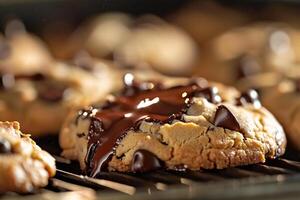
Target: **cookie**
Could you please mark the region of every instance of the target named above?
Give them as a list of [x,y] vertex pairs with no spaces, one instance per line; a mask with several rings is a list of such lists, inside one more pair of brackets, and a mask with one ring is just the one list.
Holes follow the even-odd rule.
[[284,24],[268,23],[259,23],[233,29],[222,34],[212,41],[208,49],[201,58],[197,69],[197,73],[202,76],[215,81],[219,81],[223,83],[233,85],[242,90],[250,88],[270,87],[275,85],[280,82],[284,74],[289,72],[296,60],[295,51],[295,46],[293,46],[294,36],[293,37],[294,30]]
[[[249,20],[247,16],[243,13],[239,12],[238,9],[233,9],[229,6],[220,5],[219,3],[210,1],[209,2],[205,1],[194,1],[184,4],[181,8],[177,10],[168,17],[171,22],[177,25],[182,28],[186,31],[195,39],[198,44],[203,45],[215,37],[223,32],[235,27],[245,24]],[[223,17],[226,16],[226,18]]]
[[275,87],[269,89],[265,91],[263,97],[262,95],[262,100],[264,104],[278,119],[285,129],[288,140],[291,147],[295,149],[300,150],[300,142],[299,138],[300,134],[300,127],[299,123],[300,117],[300,83],[298,79],[293,80],[287,80],[283,81]]
[[50,67],[45,68],[37,73],[29,75],[23,74],[14,74],[1,71],[0,97],[0,120],[18,120],[22,125],[22,131],[31,133],[34,137],[47,134],[57,134],[61,127],[63,121],[70,110],[77,106],[81,106],[90,104],[103,98],[111,91],[114,85],[115,76],[108,63],[93,59],[88,62],[78,61],[74,64],[60,62],[52,63]]
[[170,24],[154,16],[144,16],[136,20],[135,25],[131,33],[124,42],[120,44],[116,50],[114,58],[123,66],[137,67],[150,66],[154,69],[165,74],[172,75],[184,75],[191,74],[194,61],[195,61],[197,50],[195,43],[189,35],[177,27]]
[[9,192],[7,191],[24,193],[31,192],[36,189],[47,185],[50,177],[54,176],[56,171],[55,162],[54,158],[49,154],[36,145],[34,141],[30,139],[29,135],[24,134],[20,132],[19,123],[15,122],[0,122],[0,193]]
[[[66,47],[62,48],[70,53],[70,58],[79,51],[84,50],[93,56],[99,58],[111,59],[124,68],[142,68],[146,66],[151,67],[156,70],[166,74],[177,75],[190,74],[192,71],[192,65],[195,59],[197,50],[194,42],[189,35],[177,27],[172,25],[157,17],[150,15],[146,15],[133,20],[131,16],[121,13],[111,13],[98,16],[89,20],[78,28],[70,37],[67,41]],[[69,54],[67,53],[60,53],[63,54]]]
[[[45,33],[45,38],[49,43],[54,54],[58,56],[59,58],[68,59],[72,58],[78,51],[85,50],[90,54],[95,57],[102,58],[112,58],[115,50],[119,44],[123,42],[128,36],[131,32],[131,26],[133,19],[129,15],[122,13],[106,13],[89,19],[73,31],[69,30],[66,30],[67,33],[63,33],[62,35],[57,35],[57,30],[53,31],[52,27],[49,27],[50,31],[47,33]],[[65,29],[67,26],[64,24],[54,28]]]
[[276,158],[284,153],[286,141],[283,129],[269,111],[262,107],[254,90],[241,94],[233,88],[217,84],[208,83],[202,79],[199,81],[188,81],[184,84],[165,87],[162,82],[147,83],[134,81],[126,82],[126,87],[119,95],[111,97],[104,103],[71,114],[64,124],[60,134],[60,144],[63,150],[62,155],[70,159],[79,160],[81,169],[94,178],[102,171],[144,172],[160,168],[175,169],[181,166],[192,170],[207,169],[217,169],[264,162],[268,159]]
[[53,61],[53,59],[45,44],[36,36],[27,32],[21,28],[17,28],[14,26],[22,26],[20,25],[13,25],[20,22],[12,22],[8,24],[6,29],[6,33],[5,37],[0,35],[0,62],[1,74],[5,73],[27,75],[31,75],[36,73],[42,70]]

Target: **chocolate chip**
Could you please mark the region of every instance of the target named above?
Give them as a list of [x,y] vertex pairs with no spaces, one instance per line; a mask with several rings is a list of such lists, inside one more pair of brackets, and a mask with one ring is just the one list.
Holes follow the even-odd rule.
[[237,105],[244,105],[249,104],[249,103],[254,105],[257,109],[258,108],[262,105],[261,104],[259,100],[259,96],[255,89],[251,89],[247,91],[242,93],[240,97],[237,100]]
[[11,153],[11,146],[9,142],[10,141],[5,140],[7,139],[1,138],[0,139],[0,154],[4,154]]
[[53,83],[49,83],[45,82],[46,83],[41,83],[42,86],[38,89],[38,95],[40,99],[50,102],[57,102],[61,100],[62,100],[64,93],[66,89],[65,87],[57,85],[58,84]]
[[9,45],[8,44],[4,42],[0,42],[0,60],[4,60],[4,59],[8,58],[11,53],[11,49]]
[[221,98],[219,94],[218,88],[214,87],[209,87],[205,88],[195,92],[195,97],[202,97],[208,100],[209,102],[214,103],[216,104],[221,102]]
[[257,74],[261,72],[261,67],[255,58],[251,57],[252,56],[247,56],[243,55],[237,59],[237,78],[239,79],[243,78]]
[[121,94],[125,96],[132,96],[139,93],[143,91],[148,91],[157,89],[161,89],[163,88],[163,84],[161,82],[155,81],[148,81],[140,82],[136,80],[135,79],[134,75],[130,73],[126,73],[123,78],[123,81],[125,86]]
[[81,138],[85,136],[85,133],[77,133],[77,135],[76,133],[77,137]]
[[36,81],[41,81],[46,79],[44,75],[40,73],[37,73],[33,75],[30,77],[31,80]]
[[240,131],[240,126],[236,118],[226,106],[222,105],[219,105],[217,109],[215,115],[213,124],[218,127],[222,127],[227,129],[236,131]]
[[138,150],[134,153],[133,158],[133,160],[131,166],[131,170],[134,172],[140,173],[152,171],[158,169],[162,167],[161,162],[154,154],[146,150]]

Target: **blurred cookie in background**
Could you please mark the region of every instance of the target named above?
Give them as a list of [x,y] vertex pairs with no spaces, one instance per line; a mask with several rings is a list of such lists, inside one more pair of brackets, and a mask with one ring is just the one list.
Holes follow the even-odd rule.
[[134,19],[129,15],[122,13],[107,13],[95,17],[88,20],[77,29],[63,42],[59,42],[65,39],[59,40],[57,35],[53,31],[53,37],[49,32],[47,41],[52,39],[52,47],[54,54],[64,59],[71,58],[80,51],[84,50],[92,56],[99,58],[103,58],[113,60],[122,67],[128,68],[143,68],[144,66],[151,67],[160,72],[171,75],[187,75],[192,72],[191,68],[195,59],[197,50],[196,46],[192,38],[183,31],[176,27],[153,15],[147,15]]
[[235,10],[231,8],[223,6],[212,1],[193,1],[187,4],[176,12],[169,16],[170,21],[175,24],[182,28],[190,34],[200,45],[208,41],[219,34],[234,27],[239,26],[246,23],[249,17],[243,13]]
[[0,63],[1,73],[8,73],[24,75],[31,75],[39,71],[43,70],[47,65],[53,61],[53,59],[45,44],[41,39],[34,35],[26,31],[24,25],[20,21],[16,20],[11,20],[7,25],[5,31],[5,35],[3,36],[0,35]]
[[[74,30],[68,23],[58,23],[50,25],[45,27],[44,32],[44,36],[46,41],[48,41],[53,52],[58,58],[65,59],[69,59],[73,57],[78,51],[84,50],[93,56],[103,58],[111,58],[117,46],[127,38],[131,31],[130,27],[133,20],[129,15],[121,13],[106,13],[91,18],[87,20]],[[59,29],[63,34],[59,34],[53,29]]]
[[279,121],[283,126],[286,132],[289,144],[295,149],[300,150],[300,122],[299,124],[300,118],[300,78],[296,79],[292,79],[283,81],[275,87],[272,88],[264,92],[264,94],[262,97],[262,103],[276,116]]
[[291,69],[296,61],[296,52],[294,47],[293,38],[294,30],[284,24],[272,23],[260,23],[242,27],[240,27],[229,31],[222,34],[212,41],[210,47],[201,58],[200,63],[197,69],[198,74],[212,80],[219,81],[228,84],[234,85],[241,89],[265,87],[269,87],[278,83],[284,75],[286,73]]
[[183,31],[176,27],[167,23],[159,18],[150,15],[148,16],[144,16],[136,20],[135,25],[127,39],[120,44],[115,53],[115,57],[116,61],[123,65],[131,67],[137,67],[150,66],[154,69],[165,74],[172,75],[191,75],[193,63],[196,57],[197,48],[192,38]]
[[[70,110],[77,106],[91,103],[105,97],[112,90],[115,79],[115,72],[111,70],[112,67],[107,63],[103,61],[95,59],[90,59],[88,63],[78,60],[71,63],[54,61],[39,69],[35,69],[25,68],[32,73],[21,73],[17,65],[11,65],[8,72],[5,68],[1,68],[0,101],[0,120],[16,120],[22,123],[22,131],[29,132],[34,136],[38,136],[48,134],[55,134],[59,131],[64,119]],[[23,64],[25,60],[20,63]]]

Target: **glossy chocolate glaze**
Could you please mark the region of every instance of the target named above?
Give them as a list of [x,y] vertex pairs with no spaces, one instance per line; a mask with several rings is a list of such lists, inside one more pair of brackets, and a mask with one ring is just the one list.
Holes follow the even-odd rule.
[[[91,117],[91,122],[88,139],[88,150],[86,158],[87,172],[91,177],[96,177],[99,172],[106,170],[104,166],[113,154],[116,146],[128,130],[137,128],[142,120],[164,124],[165,123],[170,123],[175,119],[181,120],[182,114],[186,112],[190,102],[190,99],[197,94],[199,95],[205,86],[201,86],[194,83],[182,86],[178,86],[166,89],[164,89],[161,85],[153,84],[150,88],[142,86],[144,84],[139,84],[129,78],[131,81],[125,80],[126,87],[121,96],[117,97],[112,101],[108,102],[93,115]],[[125,92],[129,90],[131,92]]]

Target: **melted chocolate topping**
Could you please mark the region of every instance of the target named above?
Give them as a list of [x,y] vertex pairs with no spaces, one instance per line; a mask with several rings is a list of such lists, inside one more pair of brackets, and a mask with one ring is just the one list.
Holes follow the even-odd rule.
[[91,123],[88,138],[88,150],[86,159],[87,167],[87,173],[94,177],[101,171],[106,170],[103,166],[114,152],[116,146],[128,130],[138,128],[141,120],[145,120],[149,122],[166,123],[170,123],[175,119],[181,120],[182,114],[186,112],[190,102],[190,98],[198,92],[200,92],[203,88],[196,84],[180,86],[164,89],[160,86],[154,86],[146,90],[141,89],[141,85],[129,84],[134,82],[128,80],[133,80],[132,77],[127,79],[126,87],[132,86],[135,88],[132,93],[125,92],[126,95],[116,97],[114,100],[107,103],[94,114],[91,118]]
[[240,126],[236,118],[235,117],[227,107],[223,105],[219,105],[217,109],[215,114],[214,121],[214,125],[218,127],[222,127],[227,129],[236,131],[240,131]]
[[257,92],[255,91],[257,90],[251,89],[247,91],[242,93],[240,97],[237,100],[237,105],[242,105],[249,104],[249,103],[254,105],[257,108],[261,107],[261,104],[259,100],[259,96]]
[[134,172],[140,173],[152,171],[158,169],[162,167],[161,161],[152,153],[146,150],[140,149],[142,150],[138,150],[134,153],[132,162],[131,166],[131,170]]
[[11,146],[9,142],[10,141],[5,140],[7,139],[1,138],[0,139],[0,154],[4,154],[11,153]]
[[260,73],[261,69],[260,65],[259,64],[256,60],[255,58],[248,56],[244,56],[246,55],[239,57],[237,61],[237,78],[239,79],[243,78]]

